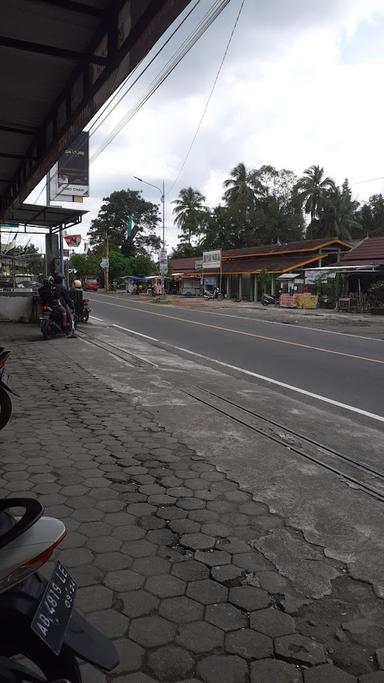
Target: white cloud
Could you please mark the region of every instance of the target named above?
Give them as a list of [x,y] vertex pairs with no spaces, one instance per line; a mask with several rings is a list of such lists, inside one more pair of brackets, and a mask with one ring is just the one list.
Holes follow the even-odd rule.
[[[324,0],[320,3],[306,0],[272,0],[268,3],[247,1],[229,54],[199,135],[180,180],[168,200],[167,221],[169,242],[175,243],[177,229],[171,228],[172,218],[169,203],[184,184],[199,187],[211,205],[221,200],[223,179],[240,160],[253,167],[266,163],[291,169],[300,174],[309,164],[318,163],[340,184],[347,175],[351,182],[383,175],[384,138],[382,131],[384,96],[381,86],[384,63],[384,45],[375,59],[364,57],[364,36],[373,22],[384,27],[384,8],[382,0]],[[201,115],[239,5],[233,1],[183,62],[91,167],[92,198],[83,205],[91,211],[84,223],[83,231],[95,215],[103,197],[115,189],[126,187],[145,190],[144,195],[152,201],[159,201],[159,193],[132,180],[134,174],[158,185],[164,177],[168,189],[176,177]],[[135,104],[159,69],[159,64],[126,98],[92,140],[92,149],[97,149],[123,115]],[[374,192],[384,190],[384,182],[354,186],[361,201]],[[359,62],[352,59],[357,32],[359,41]],[[203,8],[212,4],[212,0],[203,0]]]

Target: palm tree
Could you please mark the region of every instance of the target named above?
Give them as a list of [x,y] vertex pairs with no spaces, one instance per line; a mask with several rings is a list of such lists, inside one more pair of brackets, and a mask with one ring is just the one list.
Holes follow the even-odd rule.
[[336,237],[343,240],[350,240],[353,233],[358,232],[361,225],[357,219],[357,211],[360,203],[353,199],[347,182],[346,180],[342,187],[337,187],[328,191],[323,199],[320,215],[315,230],[316,237]]
[[261,183],[257,177],[255,171],[248,171],[244,163],[240,162],[231,171],[230,178],[224,181],[224,188],[226,188],[223,197],[228,206],[239,209],[253,205],[256,193],[260,192],[264,189]]
[[324,169],[316,165],[312,165],[304,171],[303,177],[298,181],[297,186],[299,197],[304,209],[305,213],[310,215],[312,226],[315,220],[319,218],[319,212],[329,190],[335,190],[335,185],[334,180],[328,177],[324,177]]
[[204,206],[205,198],[201,192],[190,187],[187,187],[180,190],[178,198],[172,202],[175,206],[173,212],[177,226],[181,229],[181,238],[190,245],[192,237],[198,235],[201,230],[201,224],[208,209]]

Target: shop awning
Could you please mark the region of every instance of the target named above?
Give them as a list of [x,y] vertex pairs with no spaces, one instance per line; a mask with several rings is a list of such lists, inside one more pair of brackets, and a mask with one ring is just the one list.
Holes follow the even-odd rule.
[[82,217],[87,211],[55,206],[48,206],[28,204],[22,204],[16,208],[8,208],[0,225],[0,233],[6,233],[10,234],[14,233],[43,234],[48,231],[57,232],[81,223]]

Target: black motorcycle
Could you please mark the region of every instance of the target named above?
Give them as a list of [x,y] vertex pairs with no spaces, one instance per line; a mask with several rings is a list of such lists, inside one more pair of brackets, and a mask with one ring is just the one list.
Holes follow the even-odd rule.
[[62,327],[62,319],[61,312],[57,309],[53,308],[48,305],[44,304],[41,308],[40,319],[39,317],[40,327],[41,331],[44,339],[48,339],[53,338],[57,336],[63,336],[64,333]]
[[275,296],[267,294],[263,294],[261,300],[262,305],[264,306],[273,305],[277,305],[279,302],[279,296]]
[[10,394],[18,395],[15,391],[11,389],[9,382],[9,377],[5,367],[6,362],[10,354],[11,353],[0,346],[0,430],[4,428],[10,419],[12,412],[12,403]]
[[[112,671],[120,661],[114,644],[75,610],[76,584],[69,572],[58,562],[48,580],[37,571],[51,558],[53,552],[65,536],[65,526],[60,520],[43,516],[43,507],[36,499],[20,498],[0,499],[0,549],[2,560],[0,567],[0,673],[2,663],[6,668],[6,658],[10,659],[13,666],[23,658],[23,664],[29,668],[29,662],[41,672],[42,677],[30,678],[15,678],[16,681],[28,681],[50,683],[81,683],[82,677],[77,658],[103,670]],[[21,516],[14,517],[14,509],[22,510]]]

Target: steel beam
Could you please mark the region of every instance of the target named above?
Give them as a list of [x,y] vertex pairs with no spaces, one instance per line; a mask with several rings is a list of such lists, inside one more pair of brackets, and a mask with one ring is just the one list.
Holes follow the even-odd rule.
[[2,47],[34,53],[52,56],[80,63],[84,62],[98,64],[104,66],[107,64],[107,58],[87,53],[79,53],[75,51],[48,45],[21,40],[5,36],[0,36],[0,47]]
[[104,10],[96,7],[79,2],[75,0],[32,0],[33,3],[39,2],[47,5],[60,7],[64,9],[83,14],[87,14],[91,16],[99,17],[103,12]]
[[0,124],[0,131],[8,132],[13,133],[24,135],[34,135],[36,132],[36,130],[30,130],[18,128],[13,126],[3,125]]

